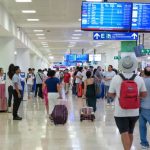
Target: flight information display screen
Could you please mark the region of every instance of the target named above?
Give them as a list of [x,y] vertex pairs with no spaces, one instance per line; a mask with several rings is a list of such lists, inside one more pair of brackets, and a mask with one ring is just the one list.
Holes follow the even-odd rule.
[[149,32],[150,30],[150,3],[133,3],[132,19],[132,26],[131,30],[134,31],[141,32],[139,31],[144,32],[144,31],[147,32],[145,31]]
[[73,62],[76,61],[76,54],[69,54],[65,55],[65,61]]
[[89,55],[87,54],[78,54],[76,60],[78,62],[87,62],[89,58]]
[[104,31],[102,30],[109,31],[128,31],[131,29],[132,13],[132,3],[118,2],[110,3],[92,2],[82,2],[81,18],[82,18],[81,24],[81,28],[82,30],[93,31]]

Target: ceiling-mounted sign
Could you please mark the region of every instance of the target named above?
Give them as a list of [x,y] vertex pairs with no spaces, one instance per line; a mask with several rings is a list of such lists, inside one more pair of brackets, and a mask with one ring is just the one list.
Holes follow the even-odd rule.
[[134,41],[138,40],[138,33],[130,32],[93,32],[93,40],[121,40],[119,41],[128,40],[126,41],[132,40],[136,40]]

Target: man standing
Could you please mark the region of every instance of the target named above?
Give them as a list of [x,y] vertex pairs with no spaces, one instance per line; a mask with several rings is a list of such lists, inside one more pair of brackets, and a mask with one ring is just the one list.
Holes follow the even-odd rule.
[[13,87],[14,91],[13,92],[14,99],[13,108],[13,120],[22,120],[22,118],[18,116],[18,111],[22,98],[21,94],[22,92],[21,80],[19,76],[19,75],[21,72],[20,68],[18,67],[20,66],[15,66],[15,73],[12,79]]
[[[139,96],[141,98],[146,96],[147,93],[146,90],[145,84],[142,78],[133,74],[133,71],[135,71],[137,67],[137,61],[134,57],[128,56],[126,56],[120,60],[119,64],[119,68],[123,73],[124,74],[117,75],[112,79],[109,90],[109,96],[115,98],[115,111],[114,113],[116,124],[118,128],[121,135],[122,142],[124,149],[125,150],[130,150],[133,142],[133,133],[135,126],[136,123],[139,117]],[[124,107],[122,104],[123,100],[125,100],[123,104],[129,107]],[[124,91],[127,90],[128,92],[121,93]],[[124,97],[122,97],[122,95],[127,95]],[[127,84],[129,85],[125,87],[124,85],[128,85]],[[132,103],[128,102],[131,101],[132,101]],[[134,105],[137,104],[138,104],[138,105]],[[129,81],[130,79],[130,83]]]
[[146,67],[144,70],[145,78],[144,76],[144,81],[146,85],[148,95],[147,93],[147,98],[146,96],[143,100],[142,98],[141,102],[140,115],[139,120],[140,136],[141,143],[142,149],[148,149],[149,147],[149,143],[147,139],[147,125],[146,127],[147,121],[150,125],[150,67]]
[[111,65],[108,66],[108,71],[103,74],[105,83],[105,97],[107,97],[107,105],[112,104],[113,100],[114,99],[108,96],[108,92],[110,84],[110,83],[112,79],[116,74],[113,70],[113,66]]

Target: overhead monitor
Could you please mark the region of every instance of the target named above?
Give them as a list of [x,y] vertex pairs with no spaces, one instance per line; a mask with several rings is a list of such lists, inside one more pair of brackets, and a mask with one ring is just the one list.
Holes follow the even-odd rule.
[[140,32],[150,32],[150,3],[133,3],[132,19],[132,26],[131,30],[133,31]]
[[89,60],[90,62],[94,61],[98,61],[96,62],[101,61],[101,54],[89,54]]
[[118,2],[110,3],[92,2],[85,1],[83,2],[82,3],[81,17],[82,19],[81,24],[81,28],[82,30],[93,31],[130,31],[131,27],[132,15],[132,3],[128,2]]
[[65,61],[73,62],[76,61],[76,54],[69,54],[65,55]]
[[76,58],[76,61],[79,62],[87,62],[89,58],[89,55],[87,54],[78,54]]

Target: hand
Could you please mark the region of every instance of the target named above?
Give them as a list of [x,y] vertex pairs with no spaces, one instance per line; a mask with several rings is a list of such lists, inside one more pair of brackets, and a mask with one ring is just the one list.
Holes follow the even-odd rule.
[[18,96],[18,98],[21,98],[21,95],[19,91]]

